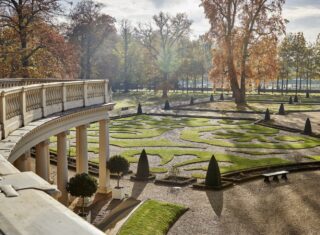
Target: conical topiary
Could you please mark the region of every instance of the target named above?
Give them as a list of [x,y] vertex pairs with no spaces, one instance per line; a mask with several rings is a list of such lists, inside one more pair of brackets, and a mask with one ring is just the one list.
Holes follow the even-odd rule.
[[170,105],[168,100],[167,99],[164,106],[164,110],[170,110]]
[[194,98],[192,96],[190,100],[190,105],[193,105],[194,103]]
[[289,99],[289,104],[293,104],[293,100],[291,95]]
[[137,112],[138,116],[139,115],[143,113],[142,111],[142,107],[140,103],[138,105]]
[[269,109],[267,107],[265,114],[264,122],[265,121],[270,121],[271,120],[270,115]]
[[221,93],[220,98],[221,101],[225,100],[224,99],[224,95],[225,94]]
[[214,97],[212,93],[210,97],[210,102],[214,102]]
[[220,187],[222,186],[220,170],[217,162],[213,154],[210,160],[206,176],[205,180],[205,184],[206,186],[215,187]]
[[294,102],[297,103],[298,101],[298,96],[296,94],[294,97]]
[[281,103],[279,109],[279,115],[285,115],[285,110],[284,105],[285,104]]
[[304,134],[309,135],[313,134],[312,133],[312,129],[311,122],[309,118],[308,117],[305,124],[304,133]]
[[140,155],[139,162],[138,160],[137,172],[136,176],[139,178],[148,178],[150,174],[149,169],[149,165],[147,155],[145,149],[143,149]]
[[310,93],[308,92],[306,92],[306,98],[310,98]]

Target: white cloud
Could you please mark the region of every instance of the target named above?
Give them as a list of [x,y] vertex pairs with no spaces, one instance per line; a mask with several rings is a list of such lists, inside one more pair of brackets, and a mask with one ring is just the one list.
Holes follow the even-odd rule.
[[205,19],[203,8],[199,6],[200,1],[190,0],[176,0],[172,1],[168,0],[127,0],[98,0],[106,5],[104,12],[116,18],[119,23],[123,19],[129,19],[133,24],[137,24],[139,22],[152,22],[152,16],[162,11],[166,12],[174,16],[177,13],[186,13],[193,22],[191,27],[192,31],[192,35],[198,35],[203,34],[208,30],[210,26],[207,19]]
[[[133,24],[137,24],[139,22],[151,22],[152,16],[161,11],[167,12],[173,15],[179,12],[186,12],[193,21],[192,30],[192,34],[196,36],[203,34],[209,30],[210,26],[208,21],[205,17],[202,7],[199,6],[201,0],[98,0],[106,5],[104,12],[116,18],[118,22],[125,18],[130,20]],[[320,24],[318,24],[320,19],[320,4],[316,2],[320,0],[296,0],[288,0],[288,3],[284,7],[284,17],[290,21],[287,28],[287,32],[292,32],[303,31],[307,39],[312,41],[316,39],[316,35],[320,32]],[[317,24],[310,24],[310,20],[312,17]]]

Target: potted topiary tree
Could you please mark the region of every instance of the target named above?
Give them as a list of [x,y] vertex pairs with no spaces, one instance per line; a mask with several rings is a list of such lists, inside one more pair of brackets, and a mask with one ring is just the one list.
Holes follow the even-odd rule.
[[142,107],[140,103],[138,105],[137,112],[138,116],[139,115],[143,114],[142,109]]
[[302,132],[306,135],[312,135],[312,129],[311,122],[309,118],[308,117],[305,123],[305,124],[304,132]]
[[170,110],[170,104],[168,100],[167,99],[164,106],[164,110]]
[[140,155],[139,162],[138,160],[137,173],[133,176],[131,176],[131,180],[146,181],[155,179],[155,175],[151,174],[149,168],[149,164],[147,154],[145,150],[146,149],[143,149]]
[[69,180],[68,184],[67,185],[67,191],[73,196],[82,198],[82,209],[79,215],[86,218],[87,214],[84,210],[85,206],[84,207],[85,197],[91,197],[97,190],[97,180],[93,177],[89,175],[86,173],[80,173],[82,174],[77,174]]
[[210,102],[214,102],[214,97],[212,93],[210,96]]
[[219,167],[217,162],[214,156],[213,154],[210,160],[206,176],[205,181],[205,185],[210,187],[217,188],[221,188],[222,186],[221,176]]
[[116,156],[111,157],[107,163],[107,167],[110,171],[112,173],[116,173],[118,177],[117,178],[117,185],[112,191],[112,197],[115,199],[120,199],[120,200],[124,198],[124,194],[123,187],[119,187],[121,186],[119,185],[121,176],[122,175],[127,173],[130,165],[127,159],[119,155],[114,155]]
[[269,109],[267,107],[265,114],[264,122],[265,121],[270,121],[271,120],[270,115]]
[[285,104],[281,103],[279,109],[279,113],[278,111],[279,115],[285,115],[285,110],[284,105]]

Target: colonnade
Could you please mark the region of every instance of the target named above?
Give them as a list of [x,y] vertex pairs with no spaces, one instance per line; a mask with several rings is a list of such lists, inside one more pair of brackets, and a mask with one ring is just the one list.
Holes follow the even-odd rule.
[[[99,123],[99,184],[98,193],[109,193],[111,189],[110,186],[110,173],[106,167],[106,162],[108,161],[110,153],[109,144],[109,120],[100,120]],[[63,205],[68,205],[68,193],[66,189],[68,181],[68,156],[67,152],[68,148],[67,141],[68,131],[65,131],[57,134],[57,188],[61,191],[61,195],[58,199]],[[76,126],[76,173],[88,173],[88,152],[87,131],[88,125]],[[50,167],[49,140],[45,140],[35,145],[35,169],[37,174],[48,182],[51,182],[50,175]],[[32,171],[31,167],[30,150],[15,161],[14,164],[20,171]]]

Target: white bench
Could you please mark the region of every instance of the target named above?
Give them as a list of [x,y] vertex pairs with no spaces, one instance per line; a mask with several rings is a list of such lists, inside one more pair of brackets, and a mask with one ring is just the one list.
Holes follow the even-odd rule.
[[264,176],[264,182],[269,183],[270,183],[269,177],[273,177],[273,181],[279,182],[278,176],[281,175],[281,178],[284,180],[288,180],[287,175],[290,172],[286,171],[278,171],[276,172],[272,172],[264,174],[261,175]]

